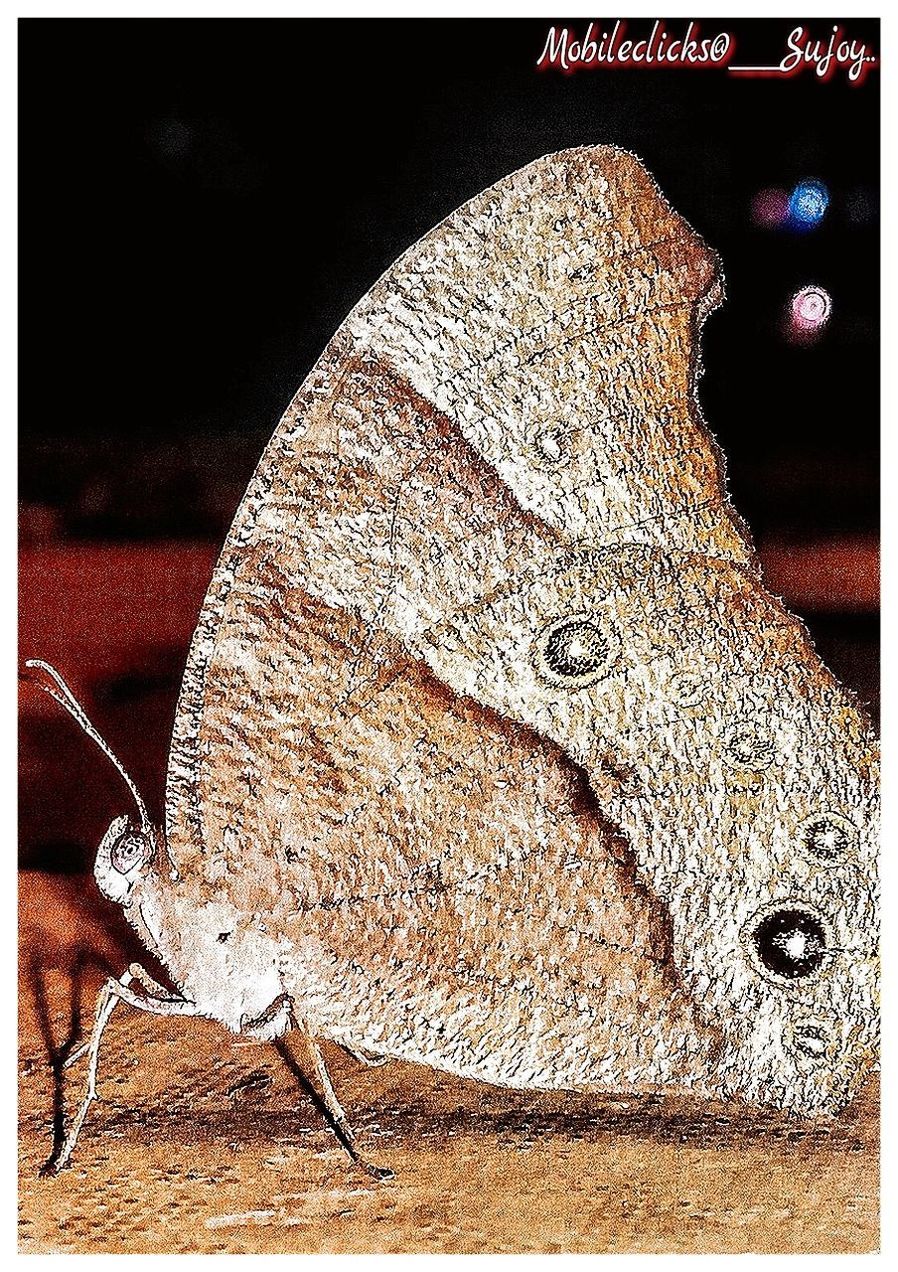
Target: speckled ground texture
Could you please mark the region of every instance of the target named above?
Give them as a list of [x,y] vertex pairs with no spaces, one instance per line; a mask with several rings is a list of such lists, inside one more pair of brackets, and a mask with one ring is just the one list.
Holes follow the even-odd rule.
[[[21,1252],[804,1252],[869,1252],[878,1244],[878,1082],[870,1080],[850,1108],[832,1123],[683,1098],[636,1100],[509,1092],[398,1062],[368,1069],[332,1046],[327,1051],[337,1089],[371,1159],[396,1171],[394,1180],[379,1185],[351,1166],[270,1045],[237,1039],[212,1022],[157,1019],[122,1007],[106,1033],[98,1094],[71,1167],[57,1177],[39,1178],[53,1139],[53,1079],[37,1007],[33,969],[36,956],[56,1045],[69,1033],[74,964],[80,959],[126,959],[133,950],[111,932],[111,914],[91,898],[91,882],[27,874],[22,881],[21,1061]],[[81,980],[87,1022],[100,976],[91,968]],[[65,1093],[68,1114],[81,1088],[81,1072],[70,1071]]]

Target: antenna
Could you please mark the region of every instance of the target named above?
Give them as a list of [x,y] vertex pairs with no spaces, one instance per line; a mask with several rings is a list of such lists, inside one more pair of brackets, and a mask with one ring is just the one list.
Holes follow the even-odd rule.
[[119,772],[130,790],[135,801],[140,817],[142,829],[148,832],[151,828],[151,822],[144,802],[135,784],[120,761],[92,724],[81,706],[58,671],[45,661],[38,659],[30,659],[25,662],[26,667],[39,669],[47,674],[55,684],[56,689],[34,677],[33,682],[37,687],[50,696],[70,713],[84,731],[108,757]]

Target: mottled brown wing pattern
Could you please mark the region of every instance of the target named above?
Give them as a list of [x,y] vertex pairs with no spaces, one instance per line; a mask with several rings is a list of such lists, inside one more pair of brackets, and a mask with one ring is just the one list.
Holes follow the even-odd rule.
[[[523,1084],[580,1085],[617,1072],[618,1080],[708,1083],[708,1029],[722,1032],[715,1062],[724,1088],[806,1110],[846,1099],[876,1046],[875,745],[865,721],[820,665],[798,624],[759,585],[754,561],[723,493],[716,455],[694,404],[696,327],[717,293],[713,257],[670,211],[633,157],[600,148],[544,159],[476,199],[410,250],[349,317],[281,422],[236,519],[201,618],[182,694],[169,773],[168,834],[175,861],[197,886],[216,886],[277,920],[308,1010],[337,1037],[364,1014],[365,989],[389,967],[435,968],[425,1000],[445,1007],[454,965],[470,956],[459,1034],[468,1037],[481,1007],[504,1042],[477,1052],[482,1076],[508,1075],[515,1038],[529,1037]],[[555,795],[505,806],[470,836],[461,813],[489,755],[453,729],[431,738],[440,711],[471,711],[468,727],[491,741],[499,721],[532,758],[548,745],[587,775],[594,795],[627,836],[643,879],[669,909],[673,959],[661,984],[647,968],[659,952],[639,943],[602,882],[617,871],[607,839],[591,835],[573,853],[589,864],[583,897],[570,895],[547,821],[578,835]],[[778,984],[757,961],[749,934],[765,909],[802,903],[827,936],[828,962],[802,984]],[[478,1072],[451,1036],[432,1052],[414,1029],[415,985],[377,1000],[380,1035],[356,1043]],[[515,975],[506,946],[534,967],[556,955],[563,931],[573,943],[563,985],[528,990],[556,1003],[551,1023],[532,997],[486,1008],[473,986]],[[850,823],[854,840],[844,860],[824,862],[806,844],[809,817]],[[356,833],[349,844],[320,799],[350,775]],[[421,869],[426,886],[393,894],[398,915],[378,909],[382,876],[399,877]],[[333,639],[312,656],[308,605],[332,615]],[[344,963],[356,932],[368,952],[349,997]],[[685,987],[701,1025],[672,1025]],[[430,745],[447,750],[451,766],[428,768],[421,755]],[[625,1061],[627,1029],[642,1047],[642,1066]],[[351,617],[359,648],[349,655],[338,632]],[[356,911],[382,919],[377,936],[352,922]],[[435,680],[461,698],[433,707]],[[621,982],[610,954],[639,963]],[[521,916],[504,930],[496,917],[513,902]],[[432,891],[432,861],[439,860],[446,893]],[[469,892],[472,867],[496,880]],[[298,853],[276,885],[272,862]],[[504,758],[525,788],[532,776]]]
[[[608,1082],[611,1073],[625,1071],[634,1086],[662,1079],[674,1085],[711,1083],[709,1058],[718,1040],[714,1029],[698,1025],[691,1000],[679,989],[670,958],[666,914],[635,880],[625,843],[612,837],[579,773],[556,747],[449,692],[399,646],[359,619],[286,585],[278,562],[262,545],[246,555],[248,586],[236,586],[219,636],[207,701],[208,743],[216,758],[201,791],[209,853],[205,874],[228,882],[244,914],[264,914],[267,929],[284,937],[289,954],[282,971],[303,1019],[315,1032],[357,1048],[413,1059],[511,1085],[552,1087]],[[271,893],[259,902],[256,879],[244,866],[258,845],[264,848]],[[263,712],[269,727],[246,736],[232,721],[234,702],[242,719]]]
[[345,324],[359,346],[400,371],[411,387],[457,424],[467,440],[486,458],[522,505],[568,537],[596,544],[642,543],[752,561],[745,534],[724,494],[719,452],[707,434],[695,394],[699,325],[723,295],[715,257],[668,204],[640,163],[626,152],[600,147],[568,151],[531,164],[471,201],[409,250],[356,307]]

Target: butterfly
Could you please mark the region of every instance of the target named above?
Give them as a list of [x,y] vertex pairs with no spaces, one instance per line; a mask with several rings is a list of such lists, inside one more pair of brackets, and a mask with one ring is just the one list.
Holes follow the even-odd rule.
[[400,1058],[510,1088],[629,1092],[682,1090],[808,1114],[836,1112],[850,1100],[878,1056],[877,742],[862,709],[821,664],[803,627],[765,587],[748,533],[727,499],[722,461],[696,400],[701,323],[723,297],[719,261],[669,205],[636,156],[612,147],[584,147],[540,158],[468,202],[407,251],[350,312],[280,421],[236,515],[200,614],[181,689],[169,760],[164,828],[153,825],[138,791],[52,667],[33,662],[42,682],[116,762],[137,809],[114,820],[98,848],[94,875],[171,977],[170,990],[136,966],[103,988],[88,1054],[88,1088],[57,1162],[67,1163],[94,1093],[101,1033],[118,1001],[160,1015],[203,1015],[260,1040],[301,1032],[342,1141],[358,1156],[318,1044],[330,1040],[366,1060]]

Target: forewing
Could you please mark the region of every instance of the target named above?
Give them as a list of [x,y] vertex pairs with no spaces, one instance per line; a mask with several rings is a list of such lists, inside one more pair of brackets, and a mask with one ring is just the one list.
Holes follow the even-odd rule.
[[574,149],[546,157],[511,175],[458,210],[406,253],[357,306],[345,325],[358,346],[390,366],[415,390],[457,425],[466,439],[496,470],[520,504],[567,538],[598,545],[639,543],[749,560],[751,553],[724,492],[719,453],[705,428],[695,394],[700,323],[723,295],[716,258],[666,201],[636,157],[609,147]]

